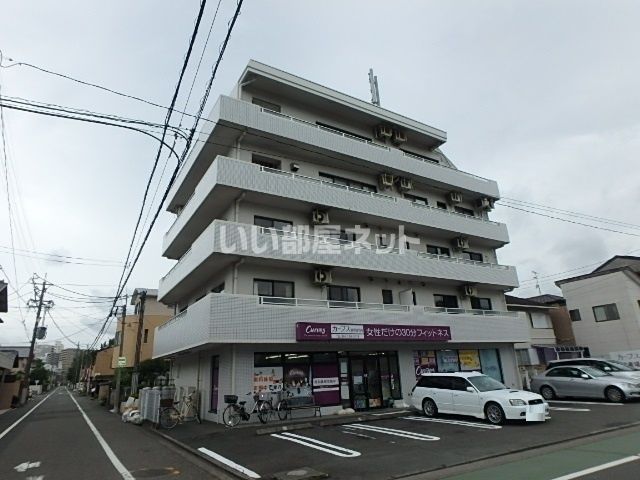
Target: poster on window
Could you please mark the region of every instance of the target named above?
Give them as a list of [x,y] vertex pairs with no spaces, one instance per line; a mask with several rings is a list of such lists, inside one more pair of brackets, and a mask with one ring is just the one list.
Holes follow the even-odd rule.
[[290,401],[297,397],[310,397],[312,393],[311,379],[309,373],[309,364],[295,364],[293,365],[286,365],[284,368],[284,379],[283,384],[284,390],[291,403],[295,403],[295,401]]
[[282,390],[283,380],[283,369],[279,366],[270,366],[268,367],[254,367],[254,372],[253,393],[256,394],[266,392],[274,393]]
[[319,405],[336,405],[340,403],[340,387],[339,368],[337,363],[319,363],[312,366],[313,374],[313,392],[315,403]]
[[478,350],[458,350],[461,371],[480,371],[481,366],[480,361]]
[[438,372],[445,373],[455,372],[459,371],[458,355],[457,351],[453,350],[440,350],[436,352]]
[[503,381],[497,349],[484,349],[480,350],[480,354],[482,367],[482,373],[491,377],[501,382]]
[[413,350],[414,364],[414,368],[416,379],[418,379],[422,374],[427,373],[433,373],[437,371],[435,351],[430,350],[428,351],[420,350],[422,351]]

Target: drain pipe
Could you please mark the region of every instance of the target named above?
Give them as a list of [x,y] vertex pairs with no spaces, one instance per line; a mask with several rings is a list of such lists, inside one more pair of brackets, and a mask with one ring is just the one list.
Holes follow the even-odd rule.
[[243,191],[238,197],[235,201],[234,212],[234,220],[236,223],[239,222],[239,210],[240,204],[245,197],[247,192]]
[[242,132],[236,141],[235,152],[235,158],[238,159],[240,158],[240,146],[241,142],[246,135],[246,131],[247,130],[243,131]]
[[[236,345],[232,343],[231,350],[231,355],[232,357],[231,362],[231,393],[235,395],[236,375]],[[237,295],[238,285],[238,274],[239,266],[244,263],[244,259],[241,259],[235,263],[233,267],[233,272],[232,293]]]
[[233,267],[233,273],[232,290],[232,294],[237,294],[238,292],[238,274],[239,266],[244,263],[244,259],[241,259],[235,263]]

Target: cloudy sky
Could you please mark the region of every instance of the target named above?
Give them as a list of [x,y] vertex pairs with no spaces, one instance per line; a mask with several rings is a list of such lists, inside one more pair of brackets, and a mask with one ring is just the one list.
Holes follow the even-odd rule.
[[[442,149],[461,169],[497,180],[510,205],[558,217],[559,212],[514,202],[519,201],[601,217],[597,220],[561,215],[566,219],[629,233],[624,234],[580,226],[501,206],[494,211],[493,218],[508,223],[512,242],[498,253],[501,263],[517,265],[522,287],[514,293],[526,296],[536,295],[532,271],[539,273],[542,292],[558,293],[552,280],[585,272],[607,257],[639,249],[640,227],[615,223],[640,223],[637,212],[640,196],[635,155],[640,151],[640,109],[638,56],[640,3],[632,1],[354,1],[292,1],[246,0],[210,98],[229,91],[248,60],[252,58],[369,101],[368,68],[373,67],[379,79],[382,106],[447,131],[449,140]],[[91,342],[108,309],[100,298],[86,304],[84,295],[113,296],[129,242],[157,145],[142,135],[118,129],[5,110],[9,180],[17,253],[14,271],[3,168],[0,177],[0,278],[8,278],[24,300],[34,293],[29,281],[34,272],[77,294],[51,286],[52,316],[66,335],[84,345]],[[68,0],[61,2],[4,2],[0,19],[0,45],[6,66],[16,61],[30,63],[167,105],[170,101],[199,4],[198,0],[169,1],[152,0],[95,2]],[[0,69],[1,94],[163,123],[165,111],[20,66]],[[127,287],[155,287],[172,264],[160,256],[162,235],[173,220],[164,212]],[[187,110],[194,113],[235,5],[234,0],[223,0]],[[31,327],[35,312],[18,309],[20,298],[12,293],[10,314],[1,314],[0,344],[27,343],[21,315]],[[210,0],[194,57],[199,57],[217,2]],[[178,104],[183,108],[195,68],[190,69]],[[50,319],[48,340],[64,339]],[[47,257],[24,250],[57,255]]]

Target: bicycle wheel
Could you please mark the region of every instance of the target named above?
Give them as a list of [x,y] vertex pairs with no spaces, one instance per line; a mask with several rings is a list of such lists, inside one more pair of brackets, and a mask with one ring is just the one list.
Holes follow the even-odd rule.
[[269,417],[273,412],[273,408],[270,402],[268,401],[262,401],[258,408],[258,417],[261,423],[266,424],[269,418]]
[[282,401],[278,402],[276,410],[277,410],[278,418],[282,421],[286,420],[290,414],[290,409],[286,400],[280,400]]
[[177,409],[173,407],[169,407],[164,409],[160,412],[159,423],[163,428],[168,429],[172,429],[179,423],[180,415]]
[[240,422],[242,417],[238,407],[233,404],[229,404],[223,412],[223,421],[226,427],[234,427]]

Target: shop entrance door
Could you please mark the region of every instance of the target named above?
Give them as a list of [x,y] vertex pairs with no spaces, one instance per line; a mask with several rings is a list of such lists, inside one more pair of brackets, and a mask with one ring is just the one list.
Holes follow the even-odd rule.
[[383,353],[365,353],[356,355],[350,355],[350,376],[352,405],[355,410],[363,410],[379,408],[387,406],[392,398],[395,385],[394,384],[398,379],[391,374],[391,371],[397,371],[397,367],[390,366],[390,361],[389,356]]

